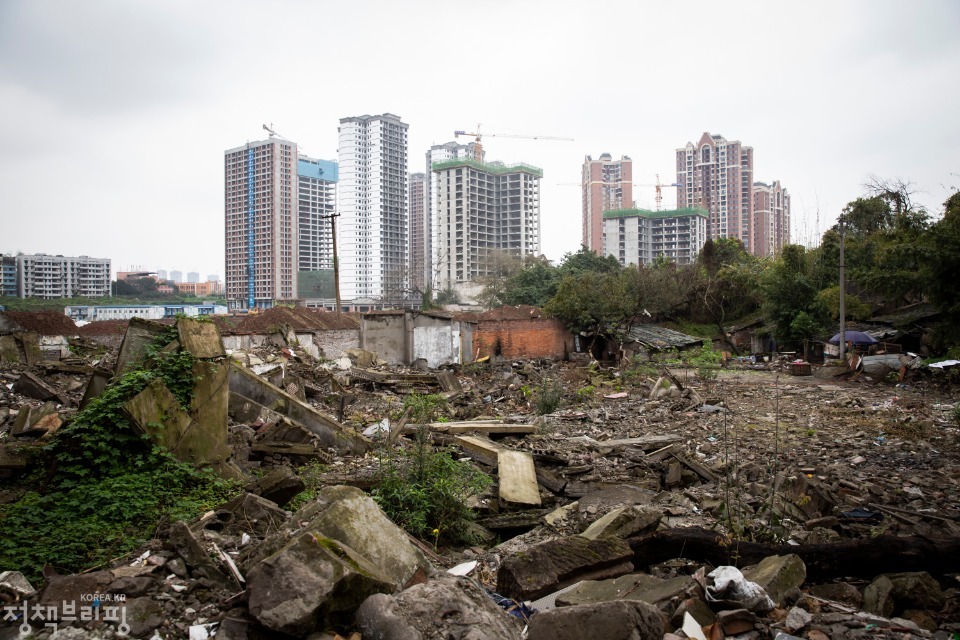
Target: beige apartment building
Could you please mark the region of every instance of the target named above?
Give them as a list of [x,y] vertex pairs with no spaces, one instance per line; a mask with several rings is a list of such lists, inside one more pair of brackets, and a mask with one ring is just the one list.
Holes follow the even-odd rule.
[[603,153],[597,160],[593,160],[589,155],[585,157],[582,172],[582,244],[598,254],[602,254],[604,250],[603,240],[604,212],[629,208],[633,206],[632,161],[628,156],[622,156],[620,160],[613,160],[609,153]]

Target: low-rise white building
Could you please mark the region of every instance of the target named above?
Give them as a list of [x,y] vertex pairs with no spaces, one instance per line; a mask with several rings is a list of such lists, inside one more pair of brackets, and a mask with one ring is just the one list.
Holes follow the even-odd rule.
[[227,309],[226,305],[204,304],[170,304],[166,305],[118,305],[86,306],[82,305],[68,306],[64,308],[64,314],[76,321],[128,320],[135,317],[143,319],[156,320],[184,315],[190,317],[195,317],[213,315],[226,315]]

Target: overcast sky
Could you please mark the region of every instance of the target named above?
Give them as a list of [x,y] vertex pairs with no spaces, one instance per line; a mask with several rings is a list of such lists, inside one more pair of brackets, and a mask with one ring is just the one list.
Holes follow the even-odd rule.
[[[542,167],[542,251],[553,260],[580,247],[581,193],[578,184],[584,155],[632,156],[636,183],[673,182],[676,150],[708,131],[754,147],[756,180],[780,180],[793,196],[793,241],[811,242],[861,190],[868,174],[913,181],[920,202],[936,213],[960,180],[960,1],[897,2],[690,2],[487,0],[483,2],[235,0],[0,0],[0,251],[111,257],[115,272],[133,266],[224,274],[223,150],[266,137],[261,125],[268,122],[310,156],[335,160],[340,117],[391,112],[408,122],[410,171],[423,171],[427,147],[452,140],[456,129],[569,137],[573,142],[485,137],[487,160],[520,161]],[[654,207],[653,187],[636,187],[638,205]],[[664,204],[675,206],[674,190],[667,191]]]

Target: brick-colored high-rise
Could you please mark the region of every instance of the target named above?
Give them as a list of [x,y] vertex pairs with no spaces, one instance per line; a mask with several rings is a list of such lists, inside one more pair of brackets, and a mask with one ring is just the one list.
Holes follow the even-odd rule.
[[297,241],[297,146],[292,141],[270,138],[225,151],[225,219],[226,295],[229,309],[270,308],[278,301],[294,301],[297,296],[298,248]]
[[410,282],[412,290],[423,292],[430,285],[428,255],[429,257],[430,223],[427,202],[427,182],[426,173],[409,173],[408,197],[409,207],[409,240]]
[[582,244],[598,254],[603,256],[603,212],[631,208],[633,204],[632,161],[627,155],[618,160],[613,160],[610,154],[604,152],[597,160],[593,160],[589,155],[585,157],[582,172]]
[[780,181],[775,181],[771,184],[756,181],[753,186],[753,254],[761,256],[775,256],[779,254],[783,246],[790,243],[790,196],[787,190],[781,186]]
[[731,237],[740,239],[748,251],[753,252],[753,243],[751,231],[753,206],[753,176],[754,172],[753,149],[743,145],[738,141],[728,141],[720,135],[715,135],[705,132],[696,143],[688,142],[686,146],[676,150],[677,186],[677,208],[699,208],[708,212],[708,239]]

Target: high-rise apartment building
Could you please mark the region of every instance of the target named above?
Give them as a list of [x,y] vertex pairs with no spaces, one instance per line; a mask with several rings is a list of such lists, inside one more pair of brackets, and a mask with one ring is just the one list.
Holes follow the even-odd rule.
[[407,125],[393,114],[386,113],[379,115],[342,118],[339,129],[339,211],[338,230],[341,298],[346,301],[362,299],[380,300],[384,304],[402,304],[408,287],[407,152]]
[[754,169],[753,148],[742,145],[739,141],[729,141],[719,135],[713,135],[705,132],[696,144],[690,142],[683,148],[676,149],[677,185],[677,208],[700,208],[708,212],[708,239],[731,237],[741,240],[747,251],[753,252],[752,226],[753,198],[752,190]]
[[791,222],[790,207],[790,196],[787,190],[781,186],[780,181],[775,181],[771,184],[756,181],[753,185],[753,221],[752,240],[753,254],[760,256],[775,256],[779,254],[783,246],[790,243],[790,226]]
[[336,162],[310,158],[301,154],[298,159],[297,179],[298,199],[298,247],[299,263],[298,268],[299,272],[327,270],[333,270],[333,216],[336,211],[336,202],[338,174],[338,166]]
[[187,283],[200,283],[200,276],[199,272],[187,272]]
[[17,282],[17,295],[22,298],[34,297],[39,298],[102,297],[110,294],[111,261],[84,256],[76,257],[53,256],[45,254],[19,255],[16,258]]
[[225,289],[229,309],[271,308],[278,301],[294,301],[297,296],[298,247],[297,240],[297,184],[298,156],[296,144],[287,140],[270,138],[225,151],[225,234],[226,250]]
[[168,279],[168,273],[166,270],[162,269],[158,269],[156,273],[157,275],[157,280],[160,281],[164,281]]
[[613,160],[609,153],[602,153],[598,160],[593,160],[589,155],[585,157],[582,172],[582,244],[598,254],[602,254],[604,250],[603,240],[604,212],[612,210],[627,209],[633,206],[632,160],[626,155],[619,160]]
[[433,145],[426,154],[426,222],[429,229],[424,233],[427,239],[425,244],[424,275],[425,282],[436,288],[434,265],[441,263],[441,257],[437,255],[436,220],[436,209],[437,193],[433,173],[433,163],[460,158],[484,162],[484,152],[481,145],[476,142],[464,144],[456,142],[448,142],[440,145]]
[[425,173],[410,173],[409,178],[408,190],[409,210],[409,241],[410,285],[413,290],[423,292],[432,283],[429,277],[428,266],[428,249],[430,237],[430,222],[428,217],[427,198],[427,182]]
[[633,264],[650,265],[662,257],[678,264],[689,264],[695,261],[706,240],[708,217],[706,211],[699,209],[687,209],[667,211],[653,211],[638,209],[604,211],[604,244],[603,255],[614,256],[622,266]]
[[169,276],[170,274],[170,280],[176,283],[180,283],[183,282],[183,275],[182,271],[178,270],[171,270]]
[[15,255],[6,255],[0,254],[0,296],[14,297],[17,296],[17,264]]
[[541,169],[524,164],[508,165],[498,162],[488,163],[466,158],[456,158],[434,163],[432,167],[436,191],[435,238],[437,289],[453,288],[463,290],[463,286],[491,273],[496,266],[497,254],[501,252],[523,257],[540,254],[540,189]]

